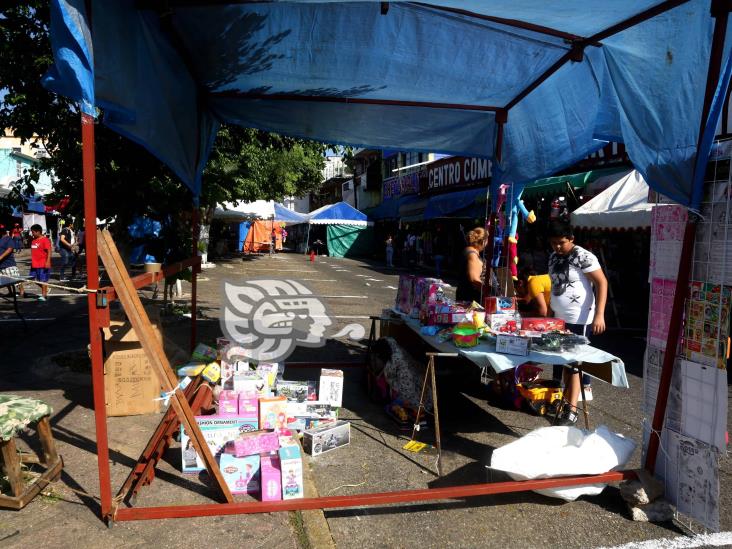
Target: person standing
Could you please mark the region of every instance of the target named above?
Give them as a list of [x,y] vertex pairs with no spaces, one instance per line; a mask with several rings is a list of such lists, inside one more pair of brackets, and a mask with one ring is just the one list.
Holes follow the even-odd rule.
[[44,235],[42,227],[38,224],[34,224],[31,228],[31,232],[33,239],[31,243],[31,268],[30,275],[39,285],[41,289],[41,295],[37,300],[45,302],[48,294],[48,288],[47,283],[50,277],[51,261],[51,254],[52,248],[50,240]]
[[19,224],[15,223],[11,234],[14,248],[14,252],[17,253],[21,252],[22,248],[22,231]]
[[76,238],[76,243],[72,247],[74,254],[74,259],[72,265],[71,277],[72,279],[76,278],[77,267],[79,267],[79,274],[81,275],[83,271],[83,263],[80,259],[81,254],[84,253],[85,245],[85,231],[82,227],[77,233]]
[[65,276],[65,271],[67,267],[71,266],[73,271],[73,264],[75,260],[75,256],[73,250],[74,239],[73,224],[70,223],[62,228],[59,234],[59,243],[58,247],[62,262],[59,273],[59,281],[66,281]]
[[[552,222],[548,229],[548,238],[553,251],[549,258],[549,272],[552,286],[551,307],[556,317],[565,321],[566,328],[579,335],[589,336],[590,329],[594,335],[602,334],[606,330],[604,314],[607,297],[607,280],[595,255],[574,243],[574,236],[571,226],[565,222]],[[563,425],[573,425],[578,419],[577,407],[580,391],[580,376],[577,370],[563,367],[563,375],[565,388],[564,397],[567,403],[558,422]]]
[[[20,279],[20,274],[14,256],[15,247],[14,249],[15,242],[13,237],[11,237],[5,229],[0,229],[0,275],[8,276],[13,278]],[[19,295],[23,298],[24,292],[23,286],[20,282],[16,285],[18,290]]]
[[437,227],[437,232],[432,247],[434,263],[435,263],[436,275],[437,278],[442,278],[442,266],[445,256],[446,244],[440,227]]
[[386,247],[386,255],[387,267],[393,267],[393,252],[394,254],[393,239],[390,233],[385,241]]
[[480,257],[485,247],[486,236],[485,231],[482,227],[476,227],[467,234],[467,245],[463,252],[463,262],[462,269],[456,292],[456,300],[459,301],[481,303],[481,299],[483,280],[483,262]]

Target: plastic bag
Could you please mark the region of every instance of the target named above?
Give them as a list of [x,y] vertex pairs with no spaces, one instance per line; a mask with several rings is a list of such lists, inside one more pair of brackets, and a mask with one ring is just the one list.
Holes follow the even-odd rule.
[[[513,480],[523,480],[605,473],[622,467],[628,462],[636,447],[635,442],[611,431],[605,426],[601,426],[591,433],[574,427],[551,426],[538,429],[511,443],[495,450],[492,455],[490,468],[506,472]],[[561,488],[539,490],[535,492],[551,497],[572,501],[583,495],[597,495],[605,488],[606,484],[600,483]]]

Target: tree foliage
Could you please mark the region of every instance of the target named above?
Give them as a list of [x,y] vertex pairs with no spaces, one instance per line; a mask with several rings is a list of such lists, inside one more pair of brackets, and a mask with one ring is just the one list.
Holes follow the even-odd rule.
[[[0,7],[0,128],[8,128],[25,141],[39,135],[51,156],[40,161],[39,169],[53,171],[55,178],[53,198],[70,197],[68,214],[81,217],[83,210],[83,190],[81,156],[80,114],[74,103],[47,91],[40,83],[41,78],[53,61],[49,33],[49,8],[47,0],[8,3],[10,7]],[[216,203],[273,199],[279,200],[288,195],[302,196],[320,185],[326,145],[255,130],[225,125],[220,131],[204,174],[200,205],[209,215]],[[191,194],[166,166],[140,146],[122,137],[101,124],[96,124],[97,209],[99,218],[118,217],[117,227],[125,227],[134,216],[147,215],[159,220],[176,219],[175,225],[186,225],[190,220],[180,213],[191,211]],[[18,201],[22,191],[31,193],[39,172],[32,170],[15,186],[14,197]]]

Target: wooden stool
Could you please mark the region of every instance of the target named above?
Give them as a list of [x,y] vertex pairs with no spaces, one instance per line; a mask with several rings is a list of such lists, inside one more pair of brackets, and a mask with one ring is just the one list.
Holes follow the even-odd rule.
[[[10,485],[12,496],[0,494],[0,506],[20,510],[50,483],[58,478],[63,466],[62,460],[57,452],[49,421],[52,410],[50,406],[40,400],[14,395],[0,394],[0,460]],[[41,457],[26,453],[20,454],[17,450],[14,438],[31,423],[37,423],[37,431],[44,456]],[[21,473],[21,463],[41,463],[46,469],[40,477],[26,486]]]

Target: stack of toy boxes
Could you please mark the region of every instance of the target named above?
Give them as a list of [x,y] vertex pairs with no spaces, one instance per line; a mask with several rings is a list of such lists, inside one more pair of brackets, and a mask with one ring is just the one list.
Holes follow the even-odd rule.
[[512,297],[486,297],[484,301],[484,306],[486,314],[485,324],[494,332],[499,332],[516,333],[521,327],[519,324],[520,320],[516,308],[516,300]]

